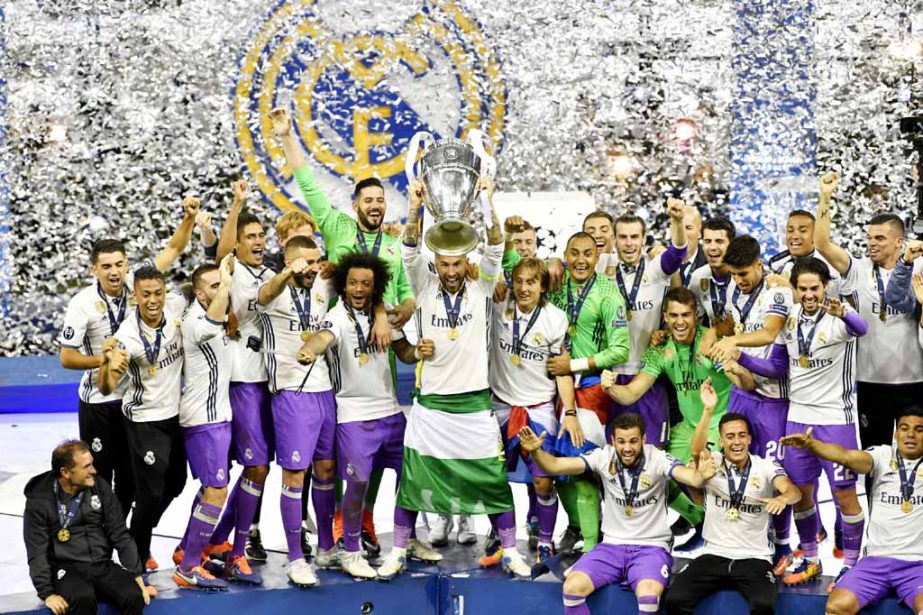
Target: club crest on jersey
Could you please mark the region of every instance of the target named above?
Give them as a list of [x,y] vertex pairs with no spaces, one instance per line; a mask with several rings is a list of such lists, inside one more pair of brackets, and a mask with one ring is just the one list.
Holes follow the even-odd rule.
[[543,337],[541,333],[540,332],[536,332],[533,337],[534,344],[539,345],[543,343]]
[[476,20],[455,0],[421,0],[418,9],[395,10],[388,20],[363,23],[362,4],[352,1],[280,0],[271,10],[243,49],[233,93],[236,142],[244,164],[264,198],[283,211],[299,208],[290,169],[273,163],[283,156],[266,113],[277,106],[291,110],[295,137],[316,162],[332,174],[353,179],[375,175],[404,193],[408,185],[404,171],[406,151],[415,132],[426,131],[438,138],[465,137],[471,129],[483,130],[494,153],[500,150],[505,122],[506,91],[501,77],[499,60]]
[[760,477],[753,476],[755,477],[751,477],[750,482],[751,487],[756,490],[760,490],[762,488],[761,485],[761,481]]
[[780,305],[784,303],[785,299],[784,295],[780,292],[775,292],[773,298],[773,302],[776,304]]
[[817,337],[819,343],[824,345],[827,341],[827,337],[825,333],[824,332],[820,332]]
[[646,488],[650,488],[651,482],[650,477],[646,474],[642,473],[640,477],[639,481],[642,487]]
[[252,449],[248,447],[248,448],[245,449],[244,453],[244,457],[249,460],[253,459],[254,454]]
[[95,308],[97,312],[101,314],[105,314],[106,312],[106,305],[104,301],[100,300],[95,303]]
[[220,481],[224,481],[225,477],[225,472],[223,468],[221,470],[220,468],[216,474],[216,480]]
[[144,463],[150,466],[156,462],[156,458],[154,452],[149,450],[145,454],[143,458]]
[[91,447],[92,451],[97,453],[101,451],[103,447],[100,437],[96,437],[92,440]]
[[700,281],[700,290],[704,292],[707,292],[709,288],[710,282],[711,281],[707,279],[703,279],[701,280]]
[[129,307],[136,307],[137,303],[136,299],[132,296],[131,295],[128,299],[128,303]]
[[66,570],[62,569],[59,569],[57,572],[57,579],[59,580],[63,578],[66,574]]
[[63,335],[64,339],[69,340],[73,338],[75,333],[73,328],[69,326],[66,326],[63,330]]
[[100,510],[102,506],[101,502],[98,496],[94,494],[91,497],[90,501],[90,505],[93,510]]
[[300,451],[296,450],[292,452],[291,457],[291,461],[294,463],[298,463],[302,460],[301,459]]
[[794,316],[790,316],[787,322],[787,328],[789,332],[791,332],[795,330],[797,323],[797,318]]

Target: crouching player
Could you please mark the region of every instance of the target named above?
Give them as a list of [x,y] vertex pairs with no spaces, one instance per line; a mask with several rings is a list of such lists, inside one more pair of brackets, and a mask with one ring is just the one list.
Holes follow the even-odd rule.
[[639,614],[658,613],[660,598],[669,580],[672,563],[670,552],[672,537],[667,518],[666,500],[669,478],[698,489],[716,473],[716,464],[710,455],[703,453],[697,469],[686,467],[663,451],[645,443],[645,423],[638,413],[626,413],[616,417],[613,423],[612,444],[591,451],[577,458],[553,457],[541,449],[546,435],[537,436],[526,426],[520,433],[521,446],[545,472],[555,475],[579,475],[590,472],[599,476],[605,491],[602,529],[603,541],[579,559],[567,577],[563,587],[565,615],[589,615],[585,600],[592,592],[610,584],[627,583],[637,595]]

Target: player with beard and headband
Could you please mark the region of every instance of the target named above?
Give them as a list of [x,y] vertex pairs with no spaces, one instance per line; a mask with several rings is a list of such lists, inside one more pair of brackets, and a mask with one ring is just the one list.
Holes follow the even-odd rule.
[[[596,272],[598,259],[597,244],[592,235],[579,231],[569,239],[565,248],[567,268],[561,289],[549,293],[549,302],[568,316],[568,336],[570,348],[548,359],[548,372],[555,377],[574,375],[577,407],[594,413],[603,428],[609,421],[611,401],[600,385],[602,371],[627,360],[631,351],[625,301],[614,284]],[[598,541],[599,517],[599,493],[595,484],[580,477],[573,477],[557,483],[558,493],[569,519],[568,527],[558,546],[560,551],[571,551],[582,534],[584,552],[588,552]],[[569,436],[559,436],[556,445],[557,452],[574,457],[590,446],[599,446],[603,442],[587,443],[579,449],[574,449]],[[576,416],[564,415],[561,432],[575,433],[579,426]],[[566,424],[571,421],[577,424],[572,428]]]
[[107,396],[118,387],[124,386],[122,411],[127,445],[135,483],[135,505],[132,512],[130,530],[141,558],[147,560],[147,570],[157,569],[150,552],[152,532],[171,501],[182,493],[186,478],[186,461],[182,432],[178,421],[183,365],[183,345],[180,319],[186,307],[186,299],[181,293],[167,292],[162,272],[153,267],[146,266],[134,271],[134,294],[138,307],[128,314],[115,335],[115,343],[104,350],[98,381],[99,392]]
[[893,592],[908,607],[918,614],[923,612],[923,497],[920,493],[919,480],[923,474],[920,470],[923,463],[923,409],[915,404],[897,412],[896,427],[892,444],[875,446],[865,450],[849,449],[813,438],[811,427],[804,434],[791,434],[782,440],[784,445],[809,452],[828,462],[872,477],[871,506],[866,548],[863,557],[838,580],[826,603],[826,614],[831,615],[854,615]]
[[[553,453],[558,424],[555,406],[556,397],[560,397],[565,417],[576,417],[573,377],[569,375],[549,379],[546,366],[548,358],[562,352],[567,333],[568,322],[565,312],[547,302],[546,295],[550,283],[546,264],[533,257],[525,257],[513,269],[512,297],[501,303],[494,303],[491,323],[490,382],[494,409],[505,445],[507,464],[513,470],[520,456],[519,431],[526,424],[537,433],[547,432],[551,437],[544,445],[546,452]],[[535,512],[538,519],[537,545],[539,561],[547,560],[553,555],[552,536],[557,516],[557,499],[553,486],[553,478],[525,457],[524,461],[532,477],[531,485],[536,496]],[[583,445],[583,436],[576,421],[569,418],[570,440],[577,450]],[[502,550],[492,555],[498,562],[502,557]]]
[[665,503],[668,481],[672,479],[699,489],[716,473],[715,462],[708,453],[702,453],[702,460],[696,469],[684,467],[681,462],[654,446],[646,444],[644,420],[638,413],[623,413],[614,419],[611,443],[575,458],[556,457],[542,449],[547,434],[536,435],[527,425],[520,432],[521,447],[532,457],[534,463],[551,475],[581,475],[589,473],[599,478],[605,492],[602,529],[603,541],[581,557],[569,572],[563,586],[564,611],[566,615],[588,615],[590,611],[585,601],[590,594],[610,584],[628,584],[637,597],[639,615],[658,612],[660,597],[668,583],[673,562],[669,550],[672,540]]
[[[755,374],[769,377],[789,379],[789,407],[786,434],[803,433],[811,426],[822,439],[850,448],[857,448],[854,383],[855,341],[866,333],[868,326],[855,311],[828,297],[829,270],[827,264],[815,258],[797,258],[791,273],[796,303],[789,316],[783,333],[766,360],[743,354],[738,355],[741,365]],[[819,579],[822,573],[816,540],[819,524],[814,495],[817,481],[822,471],[826,474],[837,508],[843,518],[844,566],[837,578],[857,562],[864,526],[864,516],[856,494],[856,475],[846,468],[818,460],[798,450],[789,450],[783,458],[783,465],[791,479],[801,489],[802,499],[793,511],[803,551],[803,561],[796,570],[783,578],[786,585],[794,585]]]
[[[748,418],[728,411],[719,422],[721,452],[711,453],[719,472],[705,483],[704,492],[706,516],[704,533],[706,541],[703,552],[675,575],[665,598],[666,612],[672,615],[691,615],[702,600],[718,590],[731,588],[740,592],[748,603],[751,615],[770,615],[775,613],[778,585],[772,570],[773,547],[767,539],[770,517],[780,514],[800,500],[800,492],[777,463],[770,459],[749,452],[752,440]],[[693,454],[696,460],[704,449],[710,424],[707,411],[697,428],[693,443]]]
[[769,259],[769,267],[773,272],[781,275],[786,278],[790,278],[792,269],[797,259],[811,257],[816,258],[829,267],[831,280],[827,287],[827,296],[833,299],[840,299],[839,289],[841,282],[841,275],[815,250],[814,241],[815,218],[813,214],[804,210],[794,210],[788,214],[785,238],[787,249]]
[[[886,289],[900,257],[904,238],[904,224],[897,215],[883,213],[872,217],[867,226],[867,257],[856,258],[831,241],[831,223],[830,200],[838,184],[836,173],[828,173],[820,179],[820,196],[815,227],[815,246],[821,254],[843,277],[840,291],[868,324],[868,333],[857,345],[857,401],[860,441],[863,447],[890,444],[894,428],[895,413],[910,404],[918,403],[923,397],[923,352],[916,340],[917,320],[912,312],[903,312],[888,302]],[[914,261],[913,272],[923,272],[923,259]],[[867,478],[867,494],[871,492]]]
[[[406,420],[397,402],[387,354],[375,352],[370,343],[374,306],[381,305],[389,275],[385,262],[373,255],[353,252],[343,256],[333,276],[333,284],[340,301],[328,314],[321,330],[306,341],[299,352],[298,361],[308,365],[329,350],[337,402],[336,448],[338,472],[347,485],[342,502],[345,552],[341,561],[342,570],[356,578],[376,578],[377,573],[362,556],[360,545],[364,498],[373,470],[394,469],[400,477]],[[421,339],[419,349],[408,343],[402,332],[394,330],[392,346],[402,362],[413,363],[420,358],[428,356],[433,344]]]
[[[738,345],[744,352],[765,360],[770,356],[773,344],[783,330],[793,304],[791,288],[766,277],[760,255],[760,246],[756,239],[748,235],[741,235],[732,240],[724,257],[724,261],[732,277],[728,290],[730,300],[727,307],[734,321],[734,335],[723,337],[705,352],[715,361],[723,362],[736,358]],[[752,392],[735,386],[732,391],[727,411],[744,415],[749,421],[754,454],[781,462],[782,454],[778,446],[778,440],[785,432],[788,409],[788,383],[786,378],[769,378],[754,375],[756,387]],[[773,570],[778,577],[783,575],[793,559],[790,543],[791,513],[774,515],[772,521],[776,551]],[[711,327],[716,332],[722,327]]]
[[[116,391],[104,396],[98,390],[98,369],[102,362],[105,340],[114,335],[134,304],[133,289],[133,275],[130,271],[124,243],[115,239],[102,239],[94,242],[90,256],[92,273],[96,281],[73,296],[68,303],[59,340],[61,366],[67,369],[84,370],[78,390],[78,423],[80,439],[90,445],[98,475],[111,484],[124,514],[128,515],[133,500],[134,488],[123,426],[121,392]],[[199,207],[199,200],[188,196],[183,203],[184,217],[165,248],[150,261],[144,262],[165,273],[185,249],[190,241]]]
[[706,326],[713,326],[726,318],[728,297],[727,291],[731,277],[724,262],[724,256],[730,243],[736,235],[736,228],[729,219],[722,217],[712,217],[704,223],[702,233],[702,250],[707,264],[693,271],[687,287],[696,295],[699,315]]

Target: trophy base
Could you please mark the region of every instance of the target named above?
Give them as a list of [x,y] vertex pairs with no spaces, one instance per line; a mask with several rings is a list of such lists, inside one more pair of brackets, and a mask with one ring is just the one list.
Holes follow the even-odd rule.
[[425,234],[426,246],[436,254],[449,257],[462,256],[475,249],[479,241],[479,237],[475,229],[469,224],[460,220],[446,220],[433,225]]

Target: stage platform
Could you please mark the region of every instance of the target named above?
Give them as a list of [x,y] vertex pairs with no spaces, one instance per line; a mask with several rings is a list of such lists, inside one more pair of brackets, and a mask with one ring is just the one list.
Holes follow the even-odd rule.
[[[436,566],[411,561],[407,572],[391,582],[356,581],[337,570],[319,570],[320,586],[304,590],[289,585],[283,569],[287,559],[280,553],[271,553],[268,563],[253,566],[264,575],[264,586],[232,585],[228,592],[205,592],[176,588],[172,580],[172,568],[150,575],[149,581],[158,588],[159,595],[145,611],[153,614],[226,615],[230,614],[304,612],[328,614],[433,615],[557,614],[562,612],[561,580],[551,571],[531,581],[514,580],[497,568],[481,569],[476,563],[482,551],[479,547],[462,547],[453,542],[443,552],[446,558]],[[816,615],[824,613],[826,577],[822,582],[803,587],[783,590],[778,598],[776,612],[780,615]],[[588,603],[593,613],[622,614],[638,613],[634,594],[624,588],[611,586],[593,594]],[[697,615],[743,615],[748,612],[744,598],[736,592],[723,591],[707,599],[696,610]],[[23,614],[48,612],[33,593],[0,596],[0,613]],[[862,613],[878,615],[906,615],[911,612],[892,597]],[[386,553],[392,536],[384,534],[381,538]],[[105,606],[99,612],[115,615],[115,609]],[[677,560],[674,570],[679,570],[685,562]],[[526,553],[526,544],[522,542],[519,550]]]

